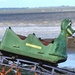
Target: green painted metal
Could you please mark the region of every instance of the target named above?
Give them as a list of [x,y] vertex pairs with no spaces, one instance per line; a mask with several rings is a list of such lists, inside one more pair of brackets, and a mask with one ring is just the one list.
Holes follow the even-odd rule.
[[0,44],[0,50],[1,50],[17,54],[30,57],[43,60],[54,63],[57,63],[61,61],[61,62],[67,59],[66,47],[67,45],[67,37],[69,36],[73,36],[71,35],[75,32],[71,27],[71,20],[67,19],[64,19],[61,24],[61,31],[59,35],[54,41],[54,42],[47,45],[48,46],[43,45],[41,41],[34,35],[33,34],[29,34],[25,40],[20,39],[17,35],[12,29],[8,28],[7,29],[2,40]]

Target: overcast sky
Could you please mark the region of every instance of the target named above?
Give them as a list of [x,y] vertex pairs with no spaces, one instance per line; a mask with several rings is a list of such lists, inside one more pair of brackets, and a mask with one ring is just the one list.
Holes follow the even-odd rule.
[[0,0],[0,8],[7,8],[11,7],[9,8],[16,7],[20,7],[18,8],[27,7],[33,8],[36,7],[44,7],[57,6],[63,6],[61,5],[68,6],[75,6],[75,0]]

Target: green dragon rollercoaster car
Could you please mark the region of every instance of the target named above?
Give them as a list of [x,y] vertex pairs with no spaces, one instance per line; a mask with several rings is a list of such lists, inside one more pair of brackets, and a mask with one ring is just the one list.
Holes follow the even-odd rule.
[[36,37],[36,35],[34,34],[29,34],[26,38],[25,36],[17,35],[10,27],[6,29],[6,31],[3,38],[2,37],[2,41],[0,43],[0,51],[4,54],[2,55],[12,56],[28,60],[33,61],[44,63],[46,63],[46,62],[50,64],[50,63],[57,64],[63,62],[67,59],[66,46],[67,48],[67,37],[72,36],[72,35],[75,31],[71,28],[71,22],[72,24],[71,20],[67,19],[64,19],[61,24],[61,31],[59,35],[54,41],[54,42],[51,43]]

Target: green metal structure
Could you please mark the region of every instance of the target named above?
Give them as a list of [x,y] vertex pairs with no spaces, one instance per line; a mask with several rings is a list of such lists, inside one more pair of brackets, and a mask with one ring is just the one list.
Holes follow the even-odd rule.
[[71,20],[67,19],[64,19],[61,24],[61,31],[59,35],[54,41],[55,42],[50,43],[40,39],[36,37],[37,36],[33,34],[29,34],[25,39],[21,39],[20,36],[17,35],[11,28],[7,28],[3,38],[0,44],[0,50],[3,51],[15,54],[15,55],[24,56],[24,58],[27,57],[29,57],[33,59],[41,60],[53,63],[56,64],[54,63],[59,63],[65,61],[67,58],[66,48],[67,46],[67,39],[68,41],[67,37],[72,36],[72,35],[75,31],[71,28],[71,22],[72,24]]

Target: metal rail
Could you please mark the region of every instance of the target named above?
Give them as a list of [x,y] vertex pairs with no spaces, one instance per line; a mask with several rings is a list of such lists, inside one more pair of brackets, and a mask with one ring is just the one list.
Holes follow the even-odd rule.
[[57,67],[50,66],[48,65],[42,64],[42,66],[39,65],[39,63],[26,60],[18,59],[12,59],[11,57],[1,56],[0,61],[0,65],[8,66],[13,68],[17,68],[30,72],[37,73],[37,75],[41,74],[44,75],[55,75],[56,71],[62,72],[62,73],[70,75],[75,75],[75,72],[67,70],[62,69]]

